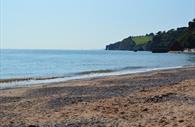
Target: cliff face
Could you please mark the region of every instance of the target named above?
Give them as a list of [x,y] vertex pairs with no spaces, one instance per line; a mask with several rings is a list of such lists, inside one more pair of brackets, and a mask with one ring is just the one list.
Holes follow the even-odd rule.
[[133,41],[131,37],[129,37],[121,41],[117,42],[113,44],[108,45],[106,46],[106,50],[133,50],[134,46],[136,45],[134,41]]

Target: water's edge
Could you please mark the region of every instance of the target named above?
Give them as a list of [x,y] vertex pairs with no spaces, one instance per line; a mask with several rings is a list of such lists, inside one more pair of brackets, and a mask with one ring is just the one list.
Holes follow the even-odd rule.
[[131,74],[136,74],[155,71],[167,70],[183,68],[193,67],[195,66],[176,66],[174,67],[168,67],[150,68],[145,68],[143,69],[141,68],[133,70],[123,70],[119,71],[107,70],[103,70],[91,71],[87,72],[79,73],[73,76],[61,77],[43,77],[35,78],[37,77],[25,78],[5,79],[1,79],[0,82],[0,89],[21,88],[19,87],[29,87],[33,85],[39,85],[37,84],[46,85],[54,83],[59,83],[68,81],[73,80],[78,80],[87,79],[100,78],[104,77],[115,76]]

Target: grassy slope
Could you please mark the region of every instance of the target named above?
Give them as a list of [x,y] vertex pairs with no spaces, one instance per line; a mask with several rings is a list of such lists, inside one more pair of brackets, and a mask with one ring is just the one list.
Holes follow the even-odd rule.
[[132,40],[138,45],[144,44],[147,43],[147,42],[152,40],[152,36],[134,36],[136,37],[132,37]]

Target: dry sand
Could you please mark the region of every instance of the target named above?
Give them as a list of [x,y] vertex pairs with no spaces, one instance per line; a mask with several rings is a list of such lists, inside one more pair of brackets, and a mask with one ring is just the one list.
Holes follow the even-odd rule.
[[94,79],[69,81],[69,82],[44,85],[38,85],[27,88],[19,88],[3,90],[0,90],[0,125],[5,127],[26,126],[38,126],[75,127],[88,127],[95,126],[102,127],[106,126],[111,127],[156,127],[160,126],[171,127],[195,127],[195,67],[190,67],[186,68],[160,71],[155,71],[146,73],[129,75],[116,76]]

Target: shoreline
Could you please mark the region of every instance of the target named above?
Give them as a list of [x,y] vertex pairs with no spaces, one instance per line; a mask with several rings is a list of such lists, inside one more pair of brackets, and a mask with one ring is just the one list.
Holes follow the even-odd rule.
[[[195,65],[186,65],[188,66],[183,66],[167,67],[149,68],[138,69],[132,70],[114,71],[110,71],[105,73],[104,74],[105,70],[95,71],[90,71],[77,73],[82,75],[69,76],[67,77],[62,76],[56,77],[58,76],[48,77],[33,77],[19,78],[1,79],[0,80],[0,90],[3,89],[10,89],[24,87],[31,87],[34,85],[45,85],[50,84],[63,83],[76,80],[86,80],[102,78],[106,77],[119,76],[130,75],[137,74],[148,73],[156,71],[172,70],[173,69],[188,68],[195,67]],[[94,72],[98,72],[99,73],[94,73]],[[107,69],[106,71],[108,71]],[[91,72],[93,73],[90,73]],[[85,74],[86,73],[88,74]]]
[[74,80],[65,82],[48,84],[46,85],[36,85],[29,87],[6,89],[0,90],[0,126],[27,126],[31,125],[38,126],[55,126],[60,127],[66,125],[67,127],[78,126],[138,126],[185,126],[195,126],[195,67],[183,67],[185,68],[152,71],[138,74],[131,74],[81,80]]

